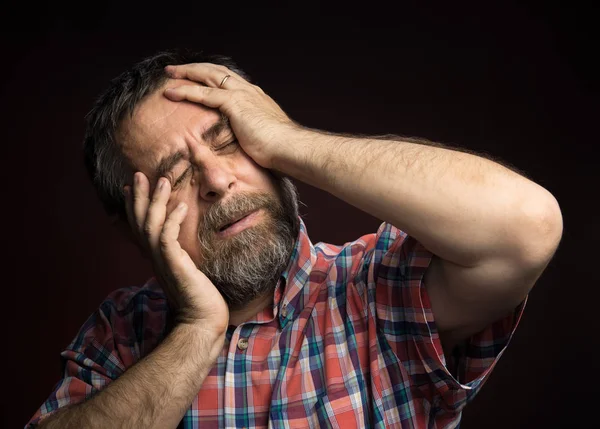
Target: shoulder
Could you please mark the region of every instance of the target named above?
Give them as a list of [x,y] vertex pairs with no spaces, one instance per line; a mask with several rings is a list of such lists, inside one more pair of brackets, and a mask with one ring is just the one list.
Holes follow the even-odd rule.
[[100,309],[107,315],[113,315],[116,317],[127,317],[130,315],[138,313],[142,311],[147,313],[152,312],[163,312],[166,308],[166,298],[156,279],[152,277],[142,286],[133,286],[116,289],[107,296],[100,305]]
[[166,333],[168,317],[168,306],[164,293],[154,278],[150,278],[143,286],[133,286],[116,289],[107,296],[96,310],[86,321],[73,341],[67,349],[75,351],[82,351],[92,346],[96,349],[120,351],[121,356],[126,366],[136,361],[151,351],[162,339]]
[[373,274],[378,275],[378,270],[382,264],[386,269],[393,268],[402,272],[409,266],[421,266],[425,269],[432,255],[416,240],[398,228],[387,222],[382,222],[376,232],[363,235],[352,241],[347,242],[342,245],[336,245],[320,242],[315,245],[317,256],[317,262],[327,266],[346,267],[357,274],[361,272],[376,270]]
[[[405,278],[405,274],[414,276],[419,269],[406,269],[412,266],[422,265],[424,270],[427,264],[427,259],[430,255],[418,242],[396,227],[384,221],[375,232],[362,235],[354,240],[338,245],[320,242],[315,245],[315,262],[313,266],[312,279],[320,283],[325,282],[330,292],[339,296],[341,288],[348,289],[366,304],[368,289],[374,287],[379,282],[394,284],[400,279]],[[420,261],[418,256],[423,256],[424,260]],[[323,278],[318,279],[317,273]]]

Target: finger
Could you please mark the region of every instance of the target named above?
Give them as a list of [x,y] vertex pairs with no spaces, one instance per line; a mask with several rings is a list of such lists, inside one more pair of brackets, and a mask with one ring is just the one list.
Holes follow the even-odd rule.
[[161,246],[161,250],[165,256],[172,258],[176,256],[173,251],[181,248],[178,241],[181,223],[183,222],[187,213],[187,206],[184,202],[180,202],[176,208],[168,215],[161,232],[160,242]]
[[133,220],[131,224],[135,234],[141,239],[143,236],[143,228],[149,203],[149,182],[145,175],[140,172],[135,172],[134,177],[133,192],[131,204],[132,204],[132,214]]
[[216,76],[214,77],[220,78],[216,87],[223,89],[239,89],[250,83],[237,73],[222,65],[215,64],[211,63],[204,63],[211,71],[211,76]]
[[224,76],[228,74],[233,77],[238,81],[241,82],[245,83],[249,83],[246,79],[236,72],[227,67],[223,65],[211,63],[204,63],[206,64],[210,67],[212,67],[219,71],[223,73],[223,77]]
[[223,66],[210,63],[195,63],[175,66],[168,66],[164,69],[172,78],[187,79],[204,83],[211,87],[219,87],[226,75],[230,75],[226,82],[227,89],[237,89],[248,83],[245,79],[235,72]]
[[165,177],[160,177],[149,204],[144,225],[144,234],[148,242],[150,248],[153,254],[158,257],[160,252],[159,245],[160,236],[166,216],[166,207],[170,193],[170,187],[169,182]]
[[208,107],[219,109],[225,102],[229,100],[232,93],[226,90],[195,85],[182,85],[174,88],[169,88],[164,91],[164,95],[172,101],[178,101],[187,100],[193,102],[202,104]]
[[160,236],[160,250],[164,259],[168,264],[172,271],[177,271],[181,269],[180,263],[183,250],[178,240],[181,225],[187,214],[187,205],[182,202],[166,217]]
[[164,262],[168,272],[177,280],[180,285],[186,285],[186,280],[198,278],[199,273],[203,275],[198,269],[187,252],[181,246],[178,240],[182,222],[183,222],[187,214],[188,207],[185,203],[181,202],[167,217],[162,230],[160,238],[160,248]]
[[245,79],[235,72],[224,66],[211,63],[189,63],[191,64],[175,65],[170,65],[165,67],[165,71],[170,77],[180,79],[186,79],[203,82],[207,84],[212,84],[212,86],[218,86],[226,75],[230,75],[240,82],[245,82]]

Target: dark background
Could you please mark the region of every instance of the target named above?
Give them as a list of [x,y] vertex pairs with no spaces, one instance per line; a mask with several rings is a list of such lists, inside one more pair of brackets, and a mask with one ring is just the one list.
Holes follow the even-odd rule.
[[[184,47],[232,56],[295,120],[307,126],[341,132],[419,136],[489,154],[520,169],[555,195],[563,210],[564,234],[558,253],[530,295],[529,304],[516,335],[483,390],[465,410],[462,428],[585,428],[596,424],[598,339],[596,246],[600,233],[597,208],[599,177],[594,149],[596,145],[598,70],[593,63],[598,51],[593,40],[597,16],[591,8],[516,2],[403,6],[366,2],[336,7],[305,3],[297,6],[238,5],[232,2],[192,5],[163,3],[126,8],[105,3],[85,4],[86,10],[54,4],[40,7],[30,3],[8,7],[2,31],[1,95],[3,144],[4,236],[2,322],[5,395],[4,427],[22,427],[50,393],[59,376],[59,354],[107,294],[116,288],[143,283],[150,274],[148,264],[112,229],[84,173],[80,149],[86,111],[109,80],[141,58],[163,48]],[[298,183],[304,205],[302,212],[312,240],[340,244],[376,229],[380,221],[314,188]]]

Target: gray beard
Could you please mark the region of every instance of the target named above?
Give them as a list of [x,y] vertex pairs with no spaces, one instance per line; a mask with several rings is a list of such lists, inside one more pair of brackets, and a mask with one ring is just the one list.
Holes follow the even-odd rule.
[[[198,237],[202,254],[202,260],[197,267],[210,279],[222,295],[231,310],[238,310],[257,297],[273,292],[280,276],[289,263],[299,231],[298,203],[297,192],[293,183],[288,178],[276,178],[279,196],[263,193],[250,193],[238,194],[225,204],[215,203],[204,215],[202,224],[199,229]],[[217,238],[217,227],[241,213],[247,213],[261,208],[266,216],[255,225],[227,238]]]

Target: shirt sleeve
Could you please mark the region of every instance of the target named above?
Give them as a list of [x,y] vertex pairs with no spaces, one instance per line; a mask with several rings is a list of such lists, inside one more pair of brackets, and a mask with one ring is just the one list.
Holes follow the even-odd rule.
[[478,393],[506,348],[517,327],[525,306],[526,299],[505,317],[492,323],[457,347],[451,362],[447,362],[444,355],[429,297],[423,282],[423,277],[434,255],[415,239],[388,223],[383,223],[377,232],[372,257],[377,319],[378,327],[385,335],[388,343],[411,380],[411,385],[435,412],[458,413]]
[[113,330],[110,321],[110,307],[103,305],[93,314],[86,321],[72,342],[61,354],[63,377],[56,385],[50,396],[37,411],[24,428],[34,428],[42,420],[65,406],[82,402],[117,378],[125,371],[125,367],[120,358],[114,343]]

